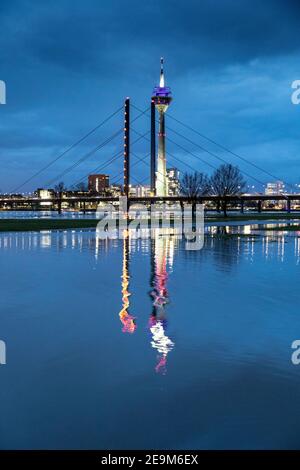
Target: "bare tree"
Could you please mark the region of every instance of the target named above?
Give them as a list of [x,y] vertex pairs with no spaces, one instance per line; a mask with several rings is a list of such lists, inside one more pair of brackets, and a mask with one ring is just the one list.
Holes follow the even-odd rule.
[[234,166],[230,164],[222,164],[219,168],[215,170],[215,171],[210,179],[210,190],[211,194],[218,196],[222,199],[222,207],[225,218],[227,215],[227,203],[226,196],[233,196],[240,195],[244,190],[246,186],[246,182],[243,177],[238,167]]
[[83,182],[81,182],[77,183],[74,187],[74,189],[77,191],[82,191],[80,192],[87,191],[87,184]]
[[58,198],[58,213],[60,214],[62,211],[62,199],[63,191],[67,189],[66,188],[64,182],[59,182],[54,188],[56,195]]
[[208,194],[210,187],[209,177],[205,174],[197,171],[191,174],[187,173],[186,172],[183,176],[181,180],[180,190],[182,195],[186,196],[192,201],[196,200],[200,196]]

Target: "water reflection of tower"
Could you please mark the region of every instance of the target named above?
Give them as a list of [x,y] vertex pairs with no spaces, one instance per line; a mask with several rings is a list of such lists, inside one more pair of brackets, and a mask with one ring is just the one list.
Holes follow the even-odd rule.
[[123,236],[123,258],[122,277],[121,275],[122,283],[122,309],[119,314],[120,319],[123,325],[122,331],[125,333],[133,333],[136,329],[136,324],[135,319],[129,312],[130,300],[129,284],[130,280],[129,265],[130,250],[129,239],[129,235],[128,231],[124,231]]
[[166,334],[167,323],[165,311],[165,307],[168,302],[168,298],[167,281],[168,277],[167,266],[168,256],[170,252],[174,253],[171,249],[171,245],[173,242],[170,237],[160,236],[157,232],[156,236],[151,239],[151,279],[150,279],[152,290],[150,291],[150,295],[152,302],[152,311],[149,322],[149,326],[152,336],[151,346],[158,351],[158,361],[155,368],[156,372],[166,373],[167,354],[173,349],[174,344]]

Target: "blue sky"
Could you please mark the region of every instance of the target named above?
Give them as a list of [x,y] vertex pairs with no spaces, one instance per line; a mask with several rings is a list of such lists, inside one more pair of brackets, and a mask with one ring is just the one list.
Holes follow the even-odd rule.
[[[262,1],[204,0],[150,0],[146,3],[133,0],[87,1],[0,0],[0,79],[7,83],[7,105],[0,105],[0,155],[1,161],[0,188],[3,192],[12,190],[45,165],[120,106],[127,95],[138,108],[147,109],[153,87],[158,81],[160,56],[164,55],[167,84],[172,87],[173,99],[168,114],[194,127],[206,135],[287,182],[300,183],[300,107],[291,104],[291,83],[300,77],[300,36],[299,31],[300,5],[297,1],[269,0]],[[122,126],[121,113],[79,146],[21,189],[27,191],[41,187],[54,178]],[[236,164],[255,179],[246,177],[251,185],[272,180],[266,174],[225,152],[185,129],[169,118],[167,125],[229,162]],[[121,135],[65,176],[65,184],[71,185],[122,148]],[[172,143],[168,143],[168,151],[195,169],[209,173],[212,169]],[[169,137],[216,167],[220,163],[216,158],[202,151],[198,147],[167,130]],[[140,162],[131,170],[136,182],[148,177],[149,168]],[[132,150],[141,158],[149,152],[148,141],[140,141]],[[137,131],[146,132],[149,127],[149,118],[143,116],[133,124]],[[112,177],[121,171],[122,163],[120,158],[107,171]],[[169,158],[168,166],[177,166],[183,171],[189,168]]]

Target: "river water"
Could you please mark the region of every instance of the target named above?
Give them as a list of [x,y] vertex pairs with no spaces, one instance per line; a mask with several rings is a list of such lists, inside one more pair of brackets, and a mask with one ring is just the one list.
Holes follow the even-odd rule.
[[[7,364],[0,366],[0,397],[1,403],[0,448],[75,449],[227,449],[300,448],[300,366],[291,364],[292,342],[300,338],[299,283],[300,239],[297,233],[267,232],[260,237],[222,238],[212,228],[201,251],[186,251],[184,241],[158,230],[152,238],[136,239],[127,236],[122,240],[98,241],[93,230],[32,233],[0,233],[0,254],[1,258],[0,339],[6,342]],[[251,233],[251,226],[242,227],[243,234]]]

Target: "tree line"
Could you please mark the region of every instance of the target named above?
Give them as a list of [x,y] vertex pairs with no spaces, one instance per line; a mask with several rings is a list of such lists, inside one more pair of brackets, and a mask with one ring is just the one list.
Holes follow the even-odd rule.
[[211,176],[201,172],[196,171],[193,173],[185,173],[182,178],[180,188],[181,194],[189,198],[191,202],[195,200],[200,196],[212,195],[220,197],[220,203],[225,217],[227,214],[227,202],[225,196],[237,196],[242,194],[245,190],[246,186],[246,182],[238,167],[230,164],[223,164],[218,167]]
[[[205,173],[196,171],[193,173],[184,173],[180,183],[180,194],[189,198],[191,202],[196,201],[198,197],[212,195],[220,197],[220,204],[225,217],[227,214],[227,205],[226,196],[236,196],[240,195],[245,191],[246,183],[242,174],[238,167],[230,164],[221,164],[210,177]],[[64,183],[60,181],[54,188],[56,194],[60,194],[67,189]],[[85,183],[79,183],[72,189],[79,191],[86,191],[87,187]]]

